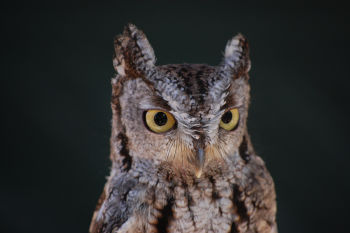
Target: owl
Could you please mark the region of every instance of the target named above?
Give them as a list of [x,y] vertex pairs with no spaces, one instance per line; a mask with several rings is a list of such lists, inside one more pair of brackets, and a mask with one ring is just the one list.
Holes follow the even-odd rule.
[[152,47],[143,32],[130,23],[121,35],[117,36],[114,41],[115,53],[113,64],[116,74],[112,81],[112,91],[111,106],[113,114],[110,146],[111,171],[94,213],[90,227],[90,233],[163,232],[194,232],[277,233],[276,216],[276,201],[273,181],[263,161],[254,151],[247,129],[247,121],[250,87],[248,82],[250,65],[248,43],[240,33],[227,43],[222,61],[217,67],[203,64],[174,64],[155,66],[156,60]]

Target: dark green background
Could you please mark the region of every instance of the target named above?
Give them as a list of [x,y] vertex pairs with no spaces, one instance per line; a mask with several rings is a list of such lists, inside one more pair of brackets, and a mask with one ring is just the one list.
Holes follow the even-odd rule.
[[114,73],[112,65],[113,37],[122,32],[125,23],[133,22],[145,32],[154,48],[159,64],[176,63],[206,63],[214,65],[220,62],[226,41],[239,32],[244,33],[250,42],[252,65],[251,73],[252,99],[248,124],[255,148],[264,159],[275,180],[278,200],[278,220],[280,233],[339,232],[348,232],[350,184],[349,165],[349,70],[350,39],[348,9],[332,1],[320,7],[318,2],[307,4],[292,2],[288,5],[239,4],[234,1],[138,1],[116,2],[108,4],[96,3],[79,3],[35,4],[14,2],[1,8],[1,115],[3,119],[1,147],[2,154],[1,171],[0,213],[1,232],[87,232],[92,213],[109,171],[109,141],[111,117],[110,104],[110,80]]

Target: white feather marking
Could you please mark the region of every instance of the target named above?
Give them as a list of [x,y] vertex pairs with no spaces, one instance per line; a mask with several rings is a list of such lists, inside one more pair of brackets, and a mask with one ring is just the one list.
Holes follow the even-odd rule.
[[225,50],[225,55],[224,53],[225,58],[225,62],[232,68],[234,68],[235,63],[240,60],[240,56],[242,52],[243,51],[241,46],[240,45],[240,39],[236,37],[226,43],[227,44]]
[[123,58],[120,63],[118,60],[119,59],[114,59],[113,61],[113,65],[115,69],[119,75],[123,76],[127,75],[125,73],[125,62]]
[[243,48],[239,47],[239,43],[240,43],[239,39],[235,38],[231,39],[233,40],[228,41],[228,42],[225,49],[225,58],[227,58],[233,56],[236,51],[237,51],[241,52]]
[[117,66],[116,69],[118,73],[119,74],[123,76],[125,76],[125,70],[123,66]]

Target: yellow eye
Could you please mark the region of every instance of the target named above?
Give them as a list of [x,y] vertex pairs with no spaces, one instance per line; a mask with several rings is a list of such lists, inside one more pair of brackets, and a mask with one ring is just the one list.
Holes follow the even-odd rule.
[[158,133],[163,133],[169,131],[174,126],[176,121],[175,120],[173,116],[168,112],[163,111],[159,110],[148,110],[145,114],[145,120],[146,124],[151,131]]
[[220,122],[220,127],[222,127],[224,129],[229,131],[234,129],[236,127],[239,120],[239,112],[237,108],[233,108],[235,109],[231,109],[223,114],[223,115]]

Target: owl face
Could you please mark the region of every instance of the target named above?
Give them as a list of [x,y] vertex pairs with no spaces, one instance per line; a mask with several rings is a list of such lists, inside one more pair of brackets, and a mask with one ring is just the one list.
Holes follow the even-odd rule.
[[[237,151],[246,129],[246,122],[249,98],[248,71],[250,67],[247,42],[240,34],[229,41],[226,47],[223,62],[218,66],[184,64],[178,65],[155,66],[155,57],[152,49],[144,34],[133,25],[129,25],[121,36],[117,37],[115,41],[115,53],[114,66],[117,73],[116,77],[112,80],[113,93],[112,102],[113,115],[112,150],[115,156],[124,156],[122,163],[125,167],[132,166],[132,159],[149,160],[159,166],[166,166],[174,171],[190,173],[198,177],[210,170],[211,164],[224,164],[227,159],[232,159]],[[126,165],[124,160],[129,161]]]

